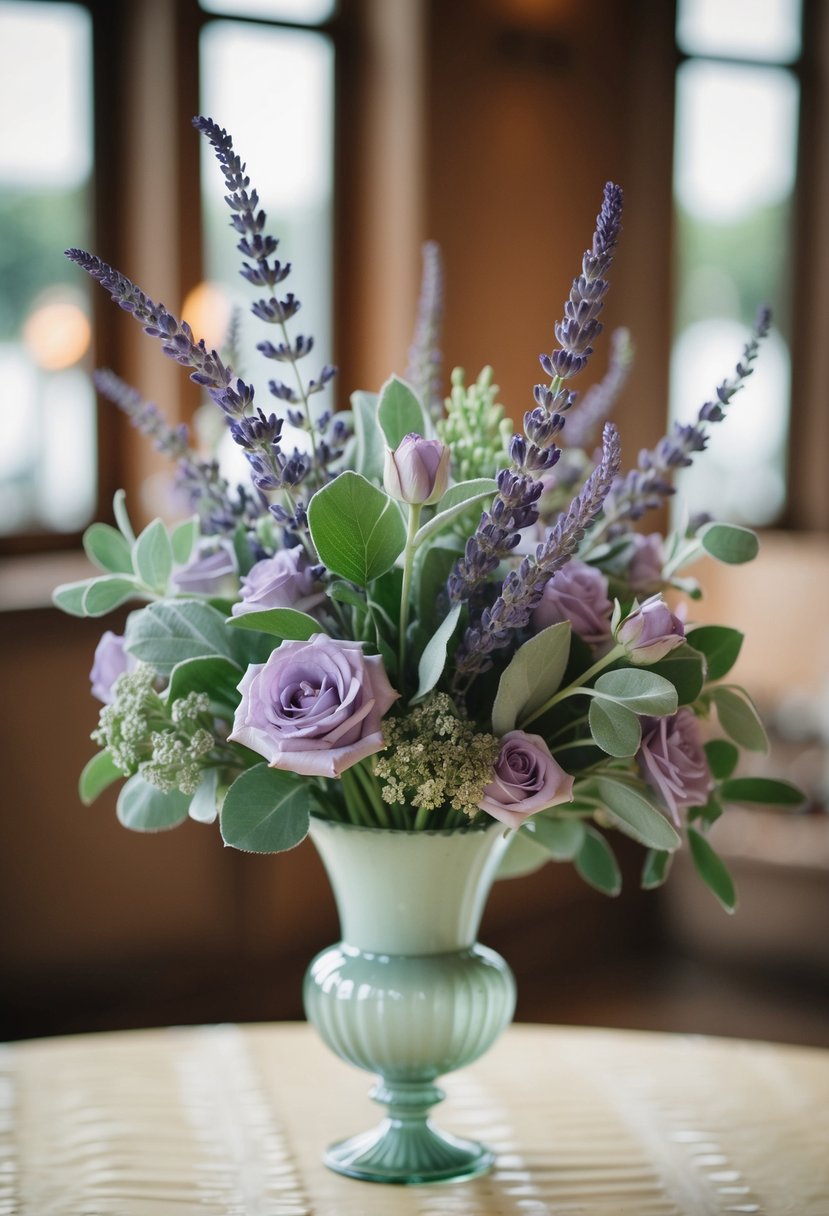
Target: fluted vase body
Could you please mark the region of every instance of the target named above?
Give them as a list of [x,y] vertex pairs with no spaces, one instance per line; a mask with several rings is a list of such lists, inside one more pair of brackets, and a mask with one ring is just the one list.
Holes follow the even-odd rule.
[[439,1132],[428,1117],[430,1108],[443,1097],[435,1079],[476,1059],[487,1050],[510,1021],[514,1010],[515,986],[509,967],[497,953],[476,943],[481,914],[506,843],[501,824],[478,830],[433,832],[372,829],[314,819],[310,832],[331,881],[340,917],[342,940],[313,959],[303,984],[306,1014],[328,1046],[341,1058],[380,1077],[372,1097],[387,1107],[387,1116],[377,1128],[330,1147],[324,1160],[333,1170],[364,1180],[409,1183],[452,1180],[480,1174],[493,1162],[487,1147]]

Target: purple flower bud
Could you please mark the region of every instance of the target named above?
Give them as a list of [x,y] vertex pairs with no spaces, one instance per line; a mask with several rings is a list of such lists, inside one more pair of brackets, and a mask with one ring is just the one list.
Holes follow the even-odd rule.
[[384,486],[388,494],[397,500],[411,504],[430,505],[440,501],[448,486],[450,453],[448,447],[437,440],[427,440],[414,432],[406,435],[394,451],[386,450],[384,473]]
[[684,642],[685,634],[683,622],[672,612],[659,593],[646,600],[622,621],[616,631],[616,640],[627,648],[630,662],[635,665],[649,665],[657,662]]

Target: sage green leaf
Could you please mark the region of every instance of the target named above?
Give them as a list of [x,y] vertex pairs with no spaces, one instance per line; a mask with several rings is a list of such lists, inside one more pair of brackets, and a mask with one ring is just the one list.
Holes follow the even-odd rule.
[[704,747],[709,768],[713,777],[717,780],[723,780],[730,777],[736,768],[739,758],[739,750],[733,743],[723,739],[716,739],[705,742]]
[[707,667],[707,678],[712,681],[721,679],[731,670],[740,652],[744,636],[740,631],[727,627],[715,625],[697,627],[688,633],[687,639],[691,646],[705,656]]
[[372,482],[382,482],[385,456],[385,445],[384,436],[377,417],[378,395],[362,391],[357,391],[351,394],[352,413],[355,436],[354,470]]
[[102,616],[129,600],[139,595],[139,589],[134,578],[123,575],[105,575],[90,581],[84,593],[82,603],[83,615],[94,617]]
[[218,769],[212,768],[205,771],[201,782],[191,800],[188,810],[189,817],[197,822],[212,823],[216,820],[218,814],[217,797],[218,793],[219,773]]
[[678,701],[676,689],[667,679],[651,671],[638,668],[625,668],[603,674],[595,681],[594,696],[617,703],[638,714],[658,716],[667,716],[676,712]]
[[308,780],[270,767],[263,763],[255,766],[240,775],[227,790],[220,815],[222,836],[226,844],[248,852],[271,853],[291,849],[300,843],[307,834],[314,800]]
[[240,700],[238,689],[243,673],[239,665],[231,659],[224,656],[206,656],[186,659],[178,663],[172,670],[166,696],[169,705],[193,692],[207,693],[210,699],[210,712],[215,716],[226,716],[233,713]]
[[495,480],[487,478],[479,478],[457,484],[449,488],[437,506],[435,515],[416,532],[413,544],[417,547],[436,534],[471,506],[477,504],[482,504],[493,496],[497,489]]
[[585,882],[607,895],[615,896],[620,893],[622,886],[621,872],[611,847],[600,833],[591,827],[585,825],[585,836],[580,849],[574,860],[576,870]]
[[672,651],[663,659],[648,668],[649,672],[657,674],[667,679],[676,689],[679,706],[693,704],[701,694],[705,680],[706,666],[704,657],[690,645],[685,644]]
[[367,605],[365,592],[359,590],[350,583],[343,581],[335,581],[327,588],[326,593],[330,598],[338,602],[347,604],[364,610]]
[[80,799],[84,805],[91,805],[103,791],[117,780],[122,778],[126,775],[114,762],[108,750],[103,750],[91,758],[84,767],[79,778],[78,789]]
[[579,852],[584,843],[586,828],[579,818],[561,818],[545,817],[543,813],[532,818],[533,837],[557,861],[572,861]]
[[419,685],[416,693],[412,700],[412,705],[421,700],[435,687],[443,672],[446,662],[448,645],[457,626],[463,604],[457,603],[452,607],[444,620],[430,639],[422,652],[418,666]]
[[615,757],[629,757],[635,755],[641,743],[641,725],[638,716],[623,705],[593,697],[589,706],[588,723],[592,738],[603,751]]
[[711,696],[717,710],[719,722],[723,730],[734,742],[747,750],[768,753],[768,741],[765,730],[757,712],[747,693],[733,686],[716,687],[711,690]]
[[679,847],[681,842],[679,834],[661,811],[655,806],[637,789],[627,784],[608,776],[596,778],[596,785],[599,796],[618,822],[620,830],[648,848],[671,851]]
[[52,602],[63,611],[71,615],[82,618],[88,615],[84,608],[84,601],[87,590],[96,579],[86,579],[80,581],[58,585],[52,592]]
[[190,797],[177,790],[164,791],[145,781],[139,774],[129,778],[120,791],[116,807],[117,816],[122,825],[133,830],[147,832],[166,830],[179,825],[187,819]]
[[687,830],[690,851],[696,871],[729,914],[735,911],[737,902],[734,884],[728,869],[707,840],[695,829],[690,826]]
[[250,612],[226,618],[227,625],[236,629],[254,630],[274,636],[284,640],[297,640],[304,641],[316,634],[326,632],[318,621],[308,614],[289,608],[275,608]]
[[801,806],[805,800],[805,794],[790,782],[762,777],[746,777],[725,780],[720,787],[719,792],[721,798],[726,801],[752,803],[781,807]]
[[377,417],[388,447],[394,451],[406,435],[411,433],[426,436],[426,424],[422,407],[416,395],[407,383],[393,375],[381,388],[377,410]]
[[435,626],[438,616],[438,605],[450,572],[461,552],[458,548],[445,546],[439,541],[420,551],[416,559],[414,579],[416,589],[417,619],[418,625],[423,627],[427,637]]
[[675,853],[666,851],[650,849],[646,855],[642,870],[641,887],[646,890],[655,889],[663,885],[669,874]]
[[163,594],[166,590],[173,565],[173,553],[170,538],[162,520],[156,519],[149,524],[138,537],[133,547],[132,554],[135,571],[146,587]]
[[493,733],[499,737],[514,729],[517,723],[525,720],[544,705],[559,689],[570,652],[571,628],[568,620],[546,627],[532,637],[519,648],[501,676],[493,708],[492,719]]
[[113,512],[116,523],[123,536],[131,547],[135,540],[135,535],[130,522],[126,506],[126,492],[122,489],[118,489],[115,493],[113,501]]
[[162,675],[169,674],[177,664],[186,659],[219,655],[232,658],[231,633],[226,627],[224,615],[201,601],[184,599],[153,603],[128,618],[125,634],[127,651],[139,660],[150,664]]
[[173,528],[170,534],[170,540],[173,558],[178,565],[185,565],[190,558],[199,533],[199,517],[195,515],[179,523]]
[[321,561],[334,573],[351,582],[364,587],[392,567],[406,545],[406,529],[398,506],[389,496],[358,474],[349,471],[342,473],[312,496],[308,508],[308,520],[313,541]]
[[94,523],[85,531],[83,539],[83,547],[90,560],[101,569],[109,573],[122,573],[133,574],[133,568],[131,547],[120,531],[104,523]]
[[522,877],[536,871],[551,861],[550,852],[535,841],[534,837],[522,830],[511,833],[510,844],[503,855],[495,877],[499,879]]
[[717,522],[706,524],[698,535],[704,549],[709,555],[726,564],[742,564],[755,558],[759,550],[759,543],[756,535],[750,529],[736,525]]

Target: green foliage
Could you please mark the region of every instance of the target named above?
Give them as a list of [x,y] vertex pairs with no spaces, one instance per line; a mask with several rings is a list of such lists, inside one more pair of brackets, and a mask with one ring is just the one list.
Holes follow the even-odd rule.
[[508,465],[508,447],[513,431],[512,425],[501,405],[497,403],[498,386],[493,383],[492,367],[484,367],[476,382],[466,387],[464,369],[457,368],[451,373],[452,389],[446,404],[446,418],[436,423],[439,438],[451,448],[454,475],[464,481],[481,477],[491,477],[493,472]]
[[522,830],[512,833],[509,846],[502,858],[495,879],[523,877],[536,871],[551,861],[551,855],[544,847],[537,843],[533,835]]
[[585,836],[580,848],[574,859],[575,868],[584,881],[601,892],[610,896],[617,896],[622,890],[622,876],[616,859],[610,846],[602,835],[591,827],[585,825]]
[[605,753],[618,758],[627,758],[635,755],[641,743],[641,727],[638,716],[625,706],[612,701],[597,698],[593,698],[590,703],[588,721],[591,736],[595,742]]
[[435,687],[440,679],[446,664],[448,646],[459,622],[462,606],[459,602],[452,607],[442,623],[430,639],[422,652],[418,667],[419,684],[412,705],[421,700]]
[[143,585],[161,595],[165,593],[173,565],[173,551],[169,535],[163,521],[156,519],[149,524],[136,539],[132,553],[134,568]]
[[84,549],[90,560],[102,570],[108,573],[123,573],[133,575],[133,567],[131,547],[120,531],[105,523],[94,523],[86,531],[83,538]]
[[396,449],[406,435],[412,433],[422,436],[426,434],[427,425],[421,404],[409,385],[398,377],[393,376],[382,386],[377,409],[377,419],[388,446],[392,450]]
[[194,692],[206,694],[209,698],[209,709],[212,714],[222,717],[232,715],[240,699],[237,689],[242,677],[242,667],[232,659],[224,656],[210,656],[185,659],[177,664],[172,670],[165,698],[170,705]]
[[711,773],[716,780],[722,780],[731,776],[739,760],[739,750],[733,743],[723,739],[714,739],[705,743],[704,748]]
[[176,790],[164,791],[145,781],[140,775],[134,775],[126,781],[119,794],[116,810],[118,818],[122,825],[135,831],[152,832],[174,828],[187,819],[190,797]]
[[726,734],[739,746],[751,751],[768,753],[768,741],[765,730],[755,708],[748,695],[744,690],[735,686],[720,686],[711,689],[711,698],[716,708],[720,725]]
[[174,526],[170,533],[171,548],[174,561],[179,565],[185,565],[193,552],[199,533],[199,517],[195,515]]
[[653,890],[663,885],[669,875],[674,853],[663,850],[649,849],[644,860],[641,879],[641,887],[646,890]]
[[690,630],[687,637],[691,647],[702,654],[706,660],[708,680],[715,681],[723,678],[731,669],[739,656],[744,636],[739,630],[716,625],[704,625]]
[[492,498],[497,488],[497,484],[492,478],[479,478],[474,480],[459,483],[449,488],[436,507],[434,516],[419,528],[414,538],[414,543],[417,548],[425,541],[430,539],[464,513],[469,507],[477,505],[482,506]]
[[231,635],[226,628],[223,614],[202,601],[184,599],[151,603],[144,610],[129,617],[125,634],[127,650],[139,660],[149,664],[162,675],[167,675],[183,660],[217,655],[232,658]]
[[393,566],[406,545],[406,529],[397,504],[381,490],[356,473],[344,472],[312,496],[308,509],[308,520],[313,541],[321,561],[334,573],[364,588]]
[[107,749],[99,752],[88,761],[81,773],[78,786],[79,796],[84,805],[91,805],[103,791],[117,780],[123,778],[125,773],[115,764]]
[[677,832],[661,811],[656,808],[636,787],[611,776],[596,778],[596,789],[606,807],[618,821],[621,830],[648,848],[671,851],[679,847],[681,841]]
[[663,659],[648,668],[649,672],[659,675],[668,680],[676,689],[678,706],[692,705],[701,694],[705,680],[705,663],[703,659],[692,646],[687,644],[674,649]]
[[316,634],[325,632],[320,623],[311,615],[289,608],[275,608],[243,613],[226,619],[227,625],[235,629],[250,630],[264,633],[285,640],[307,640]]
[[136,579],[123,575],[105,575],[90,581],[86,586],[82,601],[82,615],[92,617],[103,616],[139,594],[140,589]]
[[584,844],[587,829],[582,821],[576,817],[558,817],[543,812],[532,819],[533,837],[556,861],[572,861],[579,853]]
[[755,534],[749,529],[737,525],[715,522],[706,525],[698,534],[699,538],[706,553],[720,561],[727,564],[742,564],[755,559],[759,550],[759,543]]
[[570,651],[571,628],[569,622],[561,622],[544,629],[532,637],[517,650],[501,677],[492,713],[493,732],[500,736],[515,728],[517,722],[526,720],[543,706],[559,689]]
[[747,777],[725,780],[720,787],[719,793],[724,802],[751,803],[780,807],[790,807],[801,806],[805,800],[803,792],[789,782],[763,777]]
[[243,772],[228,789],[222,806],[220,818],[222,838],[226,844],[247,852],[270,853],[292,849],[307,836],[311,810],[315,808],[313,789],[309,782],[292,774],[271,768],[263,762]]
[[623,668],[602,674],[594,683],[593,694],[604,702],[613,702],[638,714],[657,716],[666,716],[676,712],[678,699],[675,687],[665,678],[651,671],[638,668]]
[[690,851],[694,866],[698,874],[710,889],[727,912],[732,913],[736,910],[736,894],[732,878],[722,860],[715,852],[706,838],[693,827],[689,827],[687,832]]
[[385,443],[383,434],[377,418],[378,395],[358,390],[351,395],[352,417],[355,434],[354,457],[354,470],[370,481],[381,483],[383,478]]

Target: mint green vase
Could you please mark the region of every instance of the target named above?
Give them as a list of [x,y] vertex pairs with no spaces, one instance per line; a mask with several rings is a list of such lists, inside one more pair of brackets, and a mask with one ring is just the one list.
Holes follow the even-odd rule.
[[380,1077],[371,1096],[388,1110],[378,1127],[332,1145],[323,1160],[338,1173],[369,1181],[410,1184],[457,1180],[476,1176],[490,1168],[494,1156],[486,1146],[439,1131],[429,1118],[430,1109],[444,1097],[435,1080],[483,1055],[510,1021],[514,1010],[515,984],[508,966],[497,953],[475,942],[484,903],[507,842],[502,824],[470,831],[412,831],[373,829],[313,819],[310,832],[331,881],[339,913],[342,941],[316,956],[305,975],[304,996],[306,1015],[328,1046],[343,1059]]

